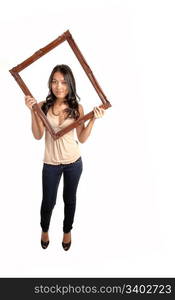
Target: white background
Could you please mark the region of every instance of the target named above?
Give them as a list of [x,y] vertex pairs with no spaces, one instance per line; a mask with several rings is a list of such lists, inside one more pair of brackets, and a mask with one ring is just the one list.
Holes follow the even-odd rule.
[[[173,0],[149,0],[67,1],[52,0],[48,1],[15,1],[5,0],[0,8],[0,36],[1,40],[0,55],[1,112],[0,118],[1,138],[0,154],[1,160],[0,233],[0,277],[7,277],[175,277],[175,272],[175,155],[175,100],[174,82],[175,78],[175,44],[174,40],[175,20],[175,5]],[[62,235],[63,203],[62,198],[62,182],[58,193],[57,204],[53,213],[50,229],[50,244],[47,250],[43,250],[40,245],[40,219],[39,214],[41,199],[41,174],[44,149],[44,139],[37,141],[32,137],[30,113],[24,103],[24,95],[8,70],[15,66],[69,29],[107,97],[112,104],[112,108],[107,110],[104,118],[97,120],[91,136],[87,142],[81,146],[84,168],[78,191],[77,207],[72,237],[72,247],[67,253],[61,247]],[[40,101],[47,95],[47,80],[51,70],[57,63],[68,63],[75,73],[78,93],[85,110],[100,103],[99,99],[68,46],[60,46],[24,71],[23,75],[34,96]]]

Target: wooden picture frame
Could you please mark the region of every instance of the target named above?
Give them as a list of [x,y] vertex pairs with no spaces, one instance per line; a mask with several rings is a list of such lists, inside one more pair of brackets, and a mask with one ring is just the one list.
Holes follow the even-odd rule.
[[[104,109],[111,107],[110,103],[103,92],[85,59],[82,54],[77,45],[72,37],[72,36],[68,29],[67,31],[50,43],[43,48],[40,49],[31,56],[21,63],[15,67],[10,70],[9,71],[14,78],[15,79],[25,95],[29,95],[33,97],[29,89],[18,73],[23,70],[44,55],[65,41],[67,41],[81,65],[88,77],[95,89],[102,102],[102,105],[98,106]],[[54,140],[58,139],[66,133],[80,125],[83,122],[93,117],[93,111],[90,112],[77,120],[65,128],[55,133],[46,116],[37,103],[33,105],[32,109],[36,111]]]

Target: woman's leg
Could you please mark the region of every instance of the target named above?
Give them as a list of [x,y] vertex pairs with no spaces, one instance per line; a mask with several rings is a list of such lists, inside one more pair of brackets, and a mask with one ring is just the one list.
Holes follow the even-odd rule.
[[62,165],[53,165],[45,164],[43,165],[42,176],[42,185],[43,195],[40,214],[41,212],[41,223],[40,221],[41,227],[43,232],[48,232],[52,211],[56,202],[58,186],[60,181],[63,170],[63,169]]
[[76,162],[72,163],[73,164],[64,165],[63,178],[63,182],[64,186],[63,190],[64,210],[64,214],[63,229],[64,233],[69,233],[72,228],[72,223],[73,225],[75,211],[76,203],[76,194],[79,181],[82,171],[82,161],[80,157]]

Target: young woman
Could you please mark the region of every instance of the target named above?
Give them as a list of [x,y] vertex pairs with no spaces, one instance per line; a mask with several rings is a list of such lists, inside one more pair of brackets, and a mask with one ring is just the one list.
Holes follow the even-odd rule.
[[[69,250],[71,243],[71,231],[74,218],[76,203],[76,193],[79,181],[82,171],[82,161],[79,146],[74,136],[75,128],[55,141],[53,139],[36,112],[32,110],[32,106],[36,103],[35,99],[29,96],[25,96],[25,102],[27,106],[31,111],[32,123],[32,132],[35,139],[41,139],[45,130],[45,150],[42,173],[42,186],[43,194],[41,206],[41,220],[40,224],[42,229],[41,240],[41,245],[43,249],[46,249],[49,244],[49,235],[48,233],[52,211],[56,202],[57,195],[57,191],[62,174],[63,176],[63,191],[64,209],[63,236],[62,245],[64,250]],[[78,102],[78,96],[76,92],[76,83],[72,72],[69,66],[65,65],[56,65],[50,75],[48,84],[49,88],[49,93],[45,101],[38,103],[48,119],[55,132],[59,131],[84,115],[83,108]],[[90,135],[95,119],[102,117],[104,113],[103,109],[96,107],[94,109],[94,116],[88,123],[86,127],[83,123],[76,128],[77,137],[80,143],[84,143]]]

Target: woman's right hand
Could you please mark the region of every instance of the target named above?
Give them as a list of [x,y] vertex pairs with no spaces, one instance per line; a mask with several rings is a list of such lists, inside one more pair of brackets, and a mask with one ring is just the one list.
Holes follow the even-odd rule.
[[32,110],[32,106],[36,103],[37,103],[36,99],[30,96],[25,96],[25,103],[27,107],[31,110]]

